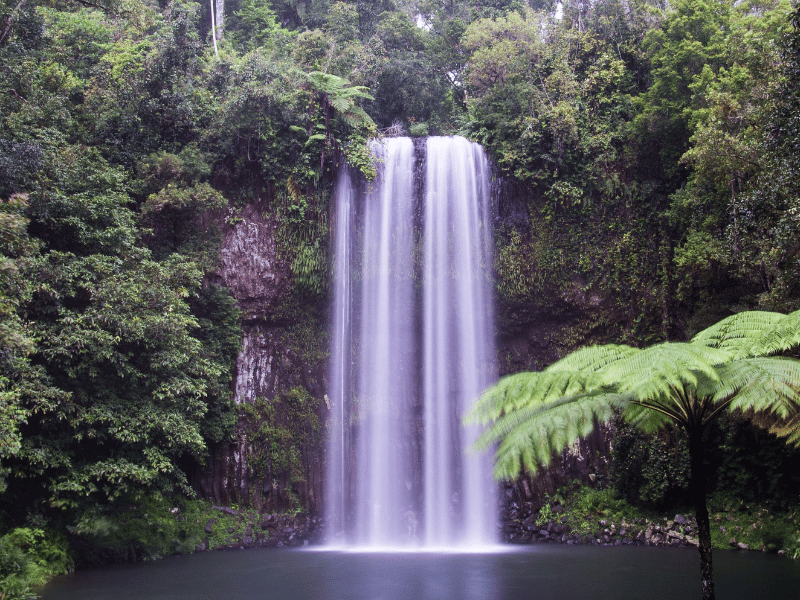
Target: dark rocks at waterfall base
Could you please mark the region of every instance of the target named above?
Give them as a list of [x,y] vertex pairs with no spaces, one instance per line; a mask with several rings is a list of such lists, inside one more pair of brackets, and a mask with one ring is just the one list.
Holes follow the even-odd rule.
[[[197,552],[206,551],[210,549],[239,550],[257,547],[302,547],[321,543],[322,518],[302,513],[294,516],[285,514],[270,513],[258,515],[226,507],[213,507],[239,520],[239,527],[233,526],[226,529],[230,535],[224,539],[224,544],[214,544],[206,540],[195,548]],[[205,528],[206,534],[211,534],[217,519],[212,518],[207,521]]]

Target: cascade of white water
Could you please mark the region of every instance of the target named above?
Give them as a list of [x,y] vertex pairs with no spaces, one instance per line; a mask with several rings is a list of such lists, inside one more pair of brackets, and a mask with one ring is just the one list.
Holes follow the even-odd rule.
[[347,448],[349,444],[348,427],[349,416],[345,399],[350,397],[350,352],[352,331],[351,316],[351,236],[354,193],[351,176],[345,172],[338,179],[335,194],[337,204],[334,225],[336,229],[334,256],[334,303],[332,321],[332,356],[330,376],[330,393],[325,397],[329,409],[327,467],[325,498],[325,508],[327,519],[334,527],[336,533],[341,532],[346,522],[347,486]]
[[412,260],[413,206],[413,145],[410,139],[398,138],[374,149],[383,165],[381,183],[368,190],[363,208],[361,278],[359,366],[355,400],[358,407],[356,501],[354,505],[356,523],[355,540],[359,545],[384,546],[394,544],[404,533],[401,519],[386,517],[401,515],[412,509],[410,489],[406,484],[412,468],[403,451],[407,406],[415,391],[414,371],[414,285]]
[[[368,185],[356,182],[348,170],[343,171],[336,189],[335,278],[326,497],[325,502],[329,544],[365,547],[458,547],[493,543],[496,506],[488,456],[466,452],[478,433],[461,425],[461,419],[476,397],[496,376],[492,331],[493,317],[490,288],[489,169],[482,148],[462,138],[429,138],[417,151],[425,154],[427,166],[415,176],[416,151],[410,138],[393,138],[373,146],[379,162],[379,177]],[[422,198],[414,197],[417,188],[425,190]]]
[[494,352],[491,330],[493,317],[488,274],[491,267],[488,226],[489,173],[482,148],[462,138],[428,138],[424,230],[424,269],[423,288],[424,334],[423,347],[424,367],[425,455],[425,544],[487,544],[493,538],[494,506],[486,492],[492,489],[488,457],[464,452],[475,440],[476,430],[462,428],[461,418],[481,392],[496,375],[492,363]]

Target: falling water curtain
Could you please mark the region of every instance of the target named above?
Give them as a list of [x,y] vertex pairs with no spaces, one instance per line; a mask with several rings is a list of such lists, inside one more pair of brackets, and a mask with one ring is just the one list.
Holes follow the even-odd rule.
[[212,38],[214,46],[215,56],[218,56],[218,52],[217,41],[222,39],[222,34],[224,26],[224,0],[210,0],[210,11],[212,34]]

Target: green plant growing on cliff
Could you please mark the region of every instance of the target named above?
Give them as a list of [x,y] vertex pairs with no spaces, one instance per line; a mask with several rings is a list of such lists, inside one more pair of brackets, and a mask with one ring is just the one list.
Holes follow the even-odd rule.
[[310,446],[319,438],[321,426],[318,414],[319,402],[303,387],[297,386],[281,393],[276,399],[258,398],[253,402],[243,405],[242,423],[253,446],[248,462],[248,466],[254,478],[273,482],[273,487],[281,483],[284,504],[291,512],[300,510],[301,502],[293,488],[307,482],[307,475],[304,469],[304,458],[308,455]]
[[690,493],[698,525],[703,600],[715,599],[709,516],[706,501],[706,471],[704,463],[704,431],[723,412],[770,413],[777,418],[770,428],[793,444],[800,442],[800,361],[779,355],[800,346],[800,310],[787,315],[772,312],[748,311],[727,318],[699,333],[688,343],[667,342],[641,349],[623,345],[592,346],[573,352],[543,371],[510,375],[484,393],[467,419],[491,424],[475,445],[484,450],[498,442],[494,474],[499,478],[518,477],[523,467],[535,472],[540,465],[548,465],[552,457],[591,432],[597,422],[608,422],[618,413],[630,424],[648,433],[662,429],[672,422],[683,429],[688,440],[691,469]]

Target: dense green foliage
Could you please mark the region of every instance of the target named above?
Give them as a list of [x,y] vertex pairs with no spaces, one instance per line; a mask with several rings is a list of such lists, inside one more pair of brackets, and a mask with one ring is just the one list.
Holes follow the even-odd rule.
[[31,592],[31,587],[42,585],[50,577],[56,574],[69,572],[72,568],[72,561],[69,555],[68,545],[64,536],[53,535],[37,528],[19,527],[0,537],[0,587],[4,600],[17,600],[35,597]]
[[611,455],[610,476],[617,491],[627,500],[647,506],[664,507],[684,502],[689,480],[689,458],[685,441],[672,430],[666,434],[648,436],[621,420],[614,437],[614,444]]
[[173,554],[184,554],[194,552],[198,547],[212,549],[234,546],[235,541],[244,538],[247,527],[258,514],[253,511],[240,513],[229,509],[225,512],[205,501],[178,497],[170,499],[158,493],[129,496],[127,502],[115,507],[101,506],[85,512],[80,519],[70,530],[72,544],[79,550],[80,566],[101,564],[110,560],[154,560]]
[[[208,43],[207,5],[184,0],[83,2],[5,1],[0,4],[0,261],[0,534],[30,523],[70,532],[70,541],[87,551],[80,538],[108,531],[116,546],[135,548],[132,557],[175,552],[171,542],[184,534],[126,526],[129,509],[153,515],[191,493],[189,479],[216,444],[229,442],[239,415],[232,398],[231,375],[240,346],[240,315],[227,289],[215,285],[223,223],[234,221],[237,207],[250,200],[261,201],[272,218],[283,223],[282,257],[292,266],[297,291],[292,301],[319,300],[326,291],[327,188],[337,165],[346,158],[369,174],[373,169],[365,143],[376,127],[359,102],[372,98],[367,89],[348,82],[357,61],[376,61],[347,27],[356,12],[346,4],[332,4],[322,30],[280,26],[275,18],[280,9],[259,1],[232,2],[219,57],[213,58]],[[20,596],[40,575],[12,574]],[[2,555],[13,563],[25,546],[9,540]],[[339,74],[330,73],[322,58],[336,53]],[[294,391],[299,403],[311,405],[306,390]],[[353,46],[339,56],[337,43]],[[6,577],[3,591],[10,593],[12,580]]]
[[468,54],[464,82],[468,94],[465,130],[485,146],[503,172],[527,183],[529,223],[506,228],[500,240],[498,270],[501,298],[513,306],[547,302],[541,296],[571,297],[576,289],[608,299],[602,310],[612,321],[591,333],[598,341],[626,338],[638,342],[682,338],[687,328],[696,330],[733,311],[746,307],[792,311],[798,300],[795,275],[796,236],[793,206],[796,191],[796,73],[797,31],[787,24],[788,2],[672,2],[666,11],[659,2],[609,0],[595,3],[565,3],[564,19],[530,9],[470,24],[461,41]]
[[[749,504],[763,503],[778,511],[794,510],[800,489],[800,479],[794,467],[800,456],[800,449],[789,446],[776,435],[765,430],[771,420],[761,415],[759,425],[739,414],[727,413],[709,426],[705,457],[709,493]],[[652,435],[644,434],[624,422],[619,422],[615,426],[609,473],[610,484],[625,498],[638,506],[661,510],[675,509],[689,505],[688,487],[690,471],[688,448],[679,430],[671,429]]]

